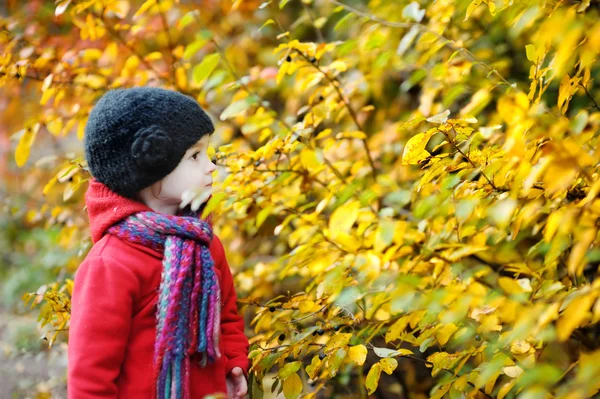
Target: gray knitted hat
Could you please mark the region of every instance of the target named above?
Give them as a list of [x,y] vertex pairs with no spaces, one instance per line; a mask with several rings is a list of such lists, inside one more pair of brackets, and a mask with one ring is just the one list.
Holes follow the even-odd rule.
[[141,190],[162,179],[175,169],[188,149],[205,135],[210,134],[215,130],[210,119],[194,99],[175,91],[148,87],[132,88],[110,90],[101,97],[92,110],[85,128],[84,143],[85,153],[91,175],[113,191],[123,196],[132,198]]

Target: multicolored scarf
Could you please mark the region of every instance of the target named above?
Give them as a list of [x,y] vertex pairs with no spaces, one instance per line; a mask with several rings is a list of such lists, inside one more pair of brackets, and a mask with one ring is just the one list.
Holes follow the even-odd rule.
[[194,214],[190,216],[173,216],[151,212],[141,212],[130,216],[110,228],[108,232],[130,242],[138,243],[164,253],[162,274],[159,292],[157,315],[157,330],[154,354],[155,370],[155,397],[159,399],[172,399],[189,398],[189,374],[191,358],[199,353],[201,366],[211,363],[221,356],[219,350],[220,318],[220,289],[209,247],[213,237],[212,228],[208,222],[199,218]]

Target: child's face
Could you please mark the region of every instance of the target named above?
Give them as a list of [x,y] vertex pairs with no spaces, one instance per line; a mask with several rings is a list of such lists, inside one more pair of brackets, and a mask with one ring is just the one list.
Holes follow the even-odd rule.
[[174,213],[181,202],[183,193],[189,190],[194,190],[194,193],[201,195],[208,194],[212,191],[212,187],[213,179],[212,175],[216,168],[215,164],[211,161],[207,154],[210,136],[205,134],[196,144],[189,148],[176,168],[168,175],[160,181],[145,189],[140,193],[142,198],[150,207],[163,212]]

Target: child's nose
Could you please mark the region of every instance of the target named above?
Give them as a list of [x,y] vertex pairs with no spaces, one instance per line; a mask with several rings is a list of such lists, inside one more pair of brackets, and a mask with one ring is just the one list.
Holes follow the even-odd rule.
[[216,172],[216,165],[211,161],[208,168],[207,173],[208,174],[212,174],[215,170]]

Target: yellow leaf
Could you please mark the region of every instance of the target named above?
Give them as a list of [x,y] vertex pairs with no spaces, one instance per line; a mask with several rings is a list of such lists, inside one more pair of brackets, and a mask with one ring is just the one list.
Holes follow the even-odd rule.
[[50,99],[57,91],[57,89],[53,87],[49,87],[44,91],[40,100],[40,105],[45,105]]
[[565,74],[561,81],[559,89],[558,101],[557,105],[563,115],[565,113],[568,107],[569,101],[571,97],[571,81],[569,75]]
[[80,120],[78,124],[77,131],[77,136],[79,140],[83,140],[85,132],[85,128],[86,122],[85,120]]
[[364,132],[358,131],[353,131],[351,132],[346,132],[338,133],[335,137],[337,138],[335,139],[348,138],[354,138],[363,140],[367,138],[367,136]]
[[298,397],[302,391],[303,386],[302,381],[298,374],[294,373],[284,380],[283,385],[283,392],[286,399],[294,399]]
[[550,242],[556,233],[563,219],[564,213],[559,210],[550,214],[550,216],[548,217],[544,231],[544,241]]
[[526,55],[528,60],[534,62],[536,62],[536,49],[534,45],[533,44],[529,44],[527,45],[526,46]]
[[280,67],[276,76],[276,82],[278,86],[281,82],[281,81],[286,74],[288,70],[290,63],[291,62],[284,61]]
[[156,4],[157,0],[146,0],[134,15],[133,17],[134,19],[138,17],[140,15],[146,12],[152,7]]
[[43,195],[47,195],[50,190],[58,181],[58,176],[54,176],[45,186],[43,190]]
[[492,375],[486,383],[484,388],[484,392],[488,395],[492,393],[493,389],[498,378],[500,374],[500,370],[498,370]]
[[340,60],[335,60],[337,61],[332,62],[329,66],[330,69],[334,69],[339,71],[340,72],[344,72],[347,70],[347,66],[346,63]]
[[367,350],[365,346],[361,344],[354,346],[350,347],[349,352],[349,356],[352,361],[357,365],[362,366],[364,363],[366,359],[367,354]]
[[121,0],[115,1],[110,3],[105,6],[105,12],[113,14],[122,19],[126,17],[129,11],[130,7],[129,1]]
[[412,137],[406,144],[404,148],[402,159],[402,164],[417,164],[426,159],[431,155],[425,148],[430,140],[430,138],[438,131],[434,129],[430,129],[429,131],[424,133],[420,133]]
[[153,61],[157,60],[162,59],[163,56],[161,52],[157,51],[156,51],[146,55],[144,58],[145,61]]
[[409,316],[404,316],[397,320],[389,329],[386,334],[385,339],[386,343],[399,339],[402,333],[404,333],[408,324],[409,320]]
[[138,71],[139,66],[140,62],[139,58],[135,55],[131,55],[133,56],[128,57],[121,72],[121,75],[125,77],[130,77],[135,75]]
[[469,5],[467,9],[466,14],[464,21],[467,21],[474,10],[481,4],[483,0],[473,0]]
[[47,123],[47,128],[49,132],[55,136],[58,136],[61,132],[63,127],[63,123],[62,118],[59,117]]
[[91,48],[93,49],[87,49],[83,50],[82,59],[88,62],[94,62],[101,58],[102,56],[102,51],[99,49],[95,49]]
[[176,81],[178,88],[183,89],[181,90],[186,90],[187,86],[187,74],[185,68],[181,67],[177,67],[179,68],[176,68]]
[[379,362],[378,362],[373,365],[369,371],[365,380],[365,386],[367,389],[369,395],[373,394],[375,391],[377,389],[381,373],[381,366]]
[[326,351],[329,351],[338,348],[343,347],[347,345],[352,336],[352,333],[338,333],[336,334],[330,338],[326,345]]
[[300,160],[305,169],[313,173],[322,169],[322,162],[319,161],[319,154],[315,151],[309,148],[304,148],[300,153]]
[[591,306],[596,297],[593,293],[589,293],[586,295],[582,295],[572,300],[556,323],[557,333],[559,341],[564,341],[568,339],[576,328],[578,328],[588,315]]
[[463,116],[478,114],[491,100],[492,98],[489,88],[486,87],[478,90],[472,97],[470,101],[460,110],[460,115]]
[[513,379],[502,386],[498,392],[497,397],[497,399],[504,399],[509,392],[515,385],[517,381],[516,379]]
[[37,134],[37,130],[29,128],[27,128],[24,133],[21,137],[15,151],[15,160],[18,167],[22,167],[26,163],[28,159],[30,154],[30,150],[33,143]]
[[[315,302],[310,300],[306,300],[299,302],[298,306],[301,313],[308,313],[312,311],[313,310],[315,306]],[[268,209],[270,208],[266,208],[264,209]]]
[[107,83],[105,77],[97,74],[81,74],[83,75],[78,75],[75,79],[76,82],[80,84],[85,85],[93,89],[99,89],[105,87]]
[[379,361],[381,365],[381,369],[389,375],[391,375],[396,368],[397,368],[398,364],[397,360],[393,358],[384,358]]
[[503,372],[508,376],[512,378],[516,378],[517,377],[523,373],[523,369],[517,365],[513,366],[511,366],[503,367]]
[[529,352],[531,348],[531,346],[528,342],[523,340],[518,340],[520,341],[513,342],[510,347],[510,351],[515,354],[524,354]]
[[524,292],[523,288],[518,282],[511,278],[507,277],[501,277],[497,280],[500,286],[506,293],[510,295],[523,293]]
[[330,217],[329,222],[329,226],[330,234],[334,237],[342,233],[348,233],[357,219],[360,206],[359,200],[352,200],[337,208]]
[[556,302],[546,308],[538,319],[533,335],[537,335],[539,331],[551,322],[558,318],[560,306],[560,303]]
[[458,327],[453,323],[448,323],[443,326],[435,332],[435,337],[438,342],[442,345],[444,345],[448,342],[450,338],[458,329]]
[[578,231],[575,233],[576,237],[575,244],[572,248],[569,257],[567,265],[569,274],[578,276],[582,274],[585,266],[587,263],[585,256],[590,247],[595,240],[597,231],[593,226],[582,231]]

